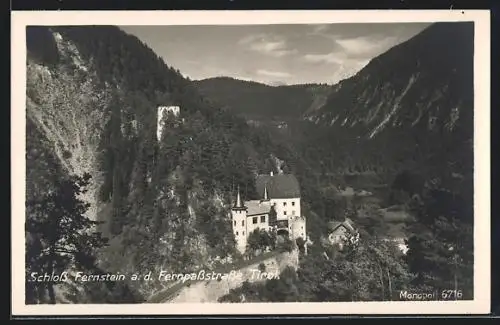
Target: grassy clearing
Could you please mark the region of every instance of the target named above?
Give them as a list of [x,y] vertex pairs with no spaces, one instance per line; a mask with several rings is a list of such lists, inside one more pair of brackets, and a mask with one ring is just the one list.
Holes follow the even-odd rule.
[[388,222],[395,223],[404,222],[411,218],[411,217],[410,213],[405,210],[404,208],[398,207],[389,207],[391,208],[384,209],[380,209],[385,221]]
[[387,235],[393,238],[406,237],[405,230],[405,226],[406,222],[412,219],[412,215],[405,208],[398,206],[393,206],[385,209],[380,209],[380,213],[381,212],[387,227]]

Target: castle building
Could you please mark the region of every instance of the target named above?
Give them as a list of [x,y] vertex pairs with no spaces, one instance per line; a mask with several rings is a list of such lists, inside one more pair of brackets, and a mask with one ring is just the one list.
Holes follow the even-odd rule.
[[[305,217],[301,215],[301,200],[299,183],[294,175],[286,174],[280,174],[274,175],[272,172],[268,175],[258,175],[256,181],[256,187],[258,195],[262,199],[254,200],[242,201],[238,190],[236,201],[231,210],[232,226],[238,250],[242,253],[246,251],[247,240],[250,233],[257,229],[262,229],[268,231],[276,231],[278,235],[284,235],[293,240],[301,237],[306,241],[306,221]],[[275,213],[275,218],[272,212],[273,209]]]

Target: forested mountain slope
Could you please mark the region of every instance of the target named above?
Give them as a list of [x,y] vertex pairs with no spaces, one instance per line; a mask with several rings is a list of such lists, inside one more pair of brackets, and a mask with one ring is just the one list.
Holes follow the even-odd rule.
[[[231,226],[225,208],[238,184],[247,197],[253,195],[253,178],[256,173],[268,172],[275,167],[265,144],[266,139],[254,134],[242,119],[208,104],[191,84],[136,38],[126,34],[116,27],[97,26],[93,27],[28,27],[27,32],[27,187],[28,221],[37,213],[48,214],[49,210],[28,206],[36,199],[56,200],[46,193],[60,189],[58,180],[90,174],[87,192],[77,196],[89,205],[84,214],[91,220],[103,222],[97,228],[109,241],[109,245],[98,250],[98,265],[106,271],[126,273],[165,270],[187,272],[211,263],[211,258],[233,254]],[[31,268],[45,269],[42,251],[35,247],[51,244],[41,225],[33,221],[34,226],[26,231],[38,239],[37,243],[28,243],[28,254],[32,259]],[[177,105],[181,107],[181,117],[168,120],[161,141],[156,140],[157,109],[158,105]],[[143,282],[134,288],[143,296],[158,288],[158,283],[148,284]]]
[[308,110],[313,110],[323,105],[330,90],[330,86],[323,84],[315,84],[293,85],[271,86],[255,82],[245,81],[227,77],[217,77],[196,81],[194,82],[199,91],[216,105],[229,110],[248,119],[263,121],[275,119],[280,120],[285,120],[296,119],[300,117]]
[[337,167],[360,171],[373,170],[380,171],[387,168],[441,168],[433,174],[449,171],[460,174],[472,171],[472,157],[474,102],[473,75],[474,31],[473,23],[436,23],[407,41],[392,48],[374,59],[354,76],[335,85],[324,106],[306,115],[306,119],[312,122],[310,128],[318,131],[309,133],[318,143],[322,143],[333,152]]
[[[396,275],[401,286],[408,284],[413,273],[418,275],[416,288],[441,282],[450,288],[455,278],[471,295],[473,200],[473,86],[472,82],[473,24],[439,23],[374,59],[356,75],[331,87],[305,85],[273,87],[223,78],[218,78],[192,83],[135,37],[126,34],[116,27],[28,27],[27,32],[27,154],[27,272],[72,271],[138,273],[165,271],[184,273],[212,266],[216,256],[237,255],[226,207],[238,185],[246,198],[255,197],[254,174],[277,171],[276,158],[284,160],[283,169],[296,175],[301,186],[302,210],[308,221],[308,234],[316,244],[302,262],[298,275],[292,274],[271,290],[276,297],[255,297],[256,302],[288,299],[302,301],[387,299],[386,284],[392,277],[378,274],[381,265]],[[366,241],[352,254],[325,260],[325,250],[318,245],[321,234],[325,235],[327,220],[346,217],[345,211],[323,187],[336,187],[340,175],[373,173],[394,188],[418,198],[401,200],[418,215],[419,222],[408,227],[414,235],[408,259],[404,261],[380,238]],[[84,302],[138,302],[164,285],[151,280],[113,286],[97,284],[57,290],[57,299]],[[243,118],[291,118],[289,134],[281,135],[250,127]],[[162,139],[156,139],[157,109],[159,105],[180,105],[180,117],[166,121]],[[54,300],[50,289],[27,283],[29,303]],[[350,288],[349,279],[367,279],[370,287]],[[332,282],[324,276],[329,274],[349,280]],[[91,228],[95,231],[83,236],[80,231]],[[109,241],[105,246],[99,237],[101,233]],[[93,221],[103,222],[93,228]]]
[[[435,23],[411,39],[392,48],[374,59],[354,76],[333,86],[326,102],[321,108],[305,112],[303,121],[289,124],[290,133],[287,140],[296,159],[288,159],[286,163],[300,163],[290,166],[301,178],[301,186],[306,188],[307,200],[320,216],[319,220],[342,219],[349,213],[357,225],[368,232],[361,235],[359,243],[340,253],[315,244],[303,258],[297,272],[284,272],[279,280],[256,285],[247,283],[224,297],[220,301],[242,302],[297,301],[345,301],[394,300],[394,288],[421,291],[431,291],[437,288],[457,288],[461,299],[471,299],[473,294],[474,256],[473,236],[474,216],[474,86],[473,81],[474,23],[458,23]],[[335,190],[346,178],[353,179],[373,179],[381,185],[377,190],[388,194],[384,203],[399,212],[409,212],[411,217],[401,221],[408,250],[405,256],[398,256],[397,249],[386,240],[386,231],[390,223],[374,203],[355,203],[353,211],[344,210],[334,199]],[[368,184],[359,181],[360,188]]]

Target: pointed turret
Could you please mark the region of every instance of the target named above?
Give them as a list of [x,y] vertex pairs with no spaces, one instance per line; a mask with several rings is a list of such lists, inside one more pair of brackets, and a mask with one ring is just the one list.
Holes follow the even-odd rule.
[[235,203],[233,209],[245,209],[245,207],[242,203],[242,199],[241,201],[239,186],[238,187],[237,194],[237,198]]
[[244,203],[241,199],[240,194],[239,187],[238,185],[237,197],[234,205],[231,210],[231,214],[233,233],[235,237],[237,249],[243,254],[245,252],[247,243],[246,240],[248,235],[247,224],[247,208]]
[[263,202],[269,203],[269,194],[267,194],[267,185],[268,184],[264,185],[264,197],[260,199],[260,203],[265,203]]
[[264,190],[264,194],[262,200],[261,198],[261,202],[265,202],[270,200],[269,199],[267,189],[267,185],[265,185]]
[[239,188],[238,187],[237,198],[236,202],[235,207],[240,208],[241,206],[241,201]]

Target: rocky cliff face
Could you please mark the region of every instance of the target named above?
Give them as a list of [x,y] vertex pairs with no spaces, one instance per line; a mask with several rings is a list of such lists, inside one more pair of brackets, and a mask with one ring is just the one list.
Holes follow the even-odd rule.
[[[100,137],[110,116],[105,112],[111,98],[111,86],[98,87],[96,71],[86,62],[82,59],[78,50],[71,41],[62,37],[60,33],[53,33],[57,51],[68,62],[55,67],[51,67],[30,56],[27,61],[27,88],[26,117],[28,121],[28,142],[32,133],[37,130],[46,141],[46,148],[56,159],[61,166],[64,173],[81,175],[86,172],[94,176],[94,181],[84,200],[91,204],[91,208],[88,212],[89,216],[95,219],[98,205],[97,198],[98,183],[102,180],[97,162],[98,148]],[[28,173],[35,172],[37,167],[33,165],[40,162],[32,161]],[[28,143],[28,149],[41,150],[41,147]],[[33,178],[28,174],[28,183]]]

